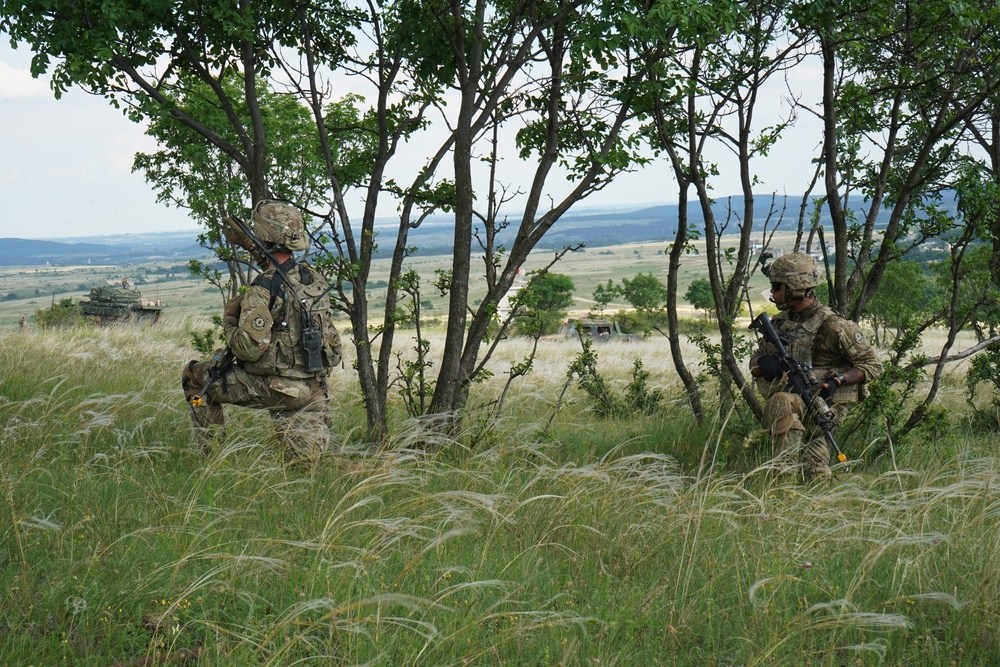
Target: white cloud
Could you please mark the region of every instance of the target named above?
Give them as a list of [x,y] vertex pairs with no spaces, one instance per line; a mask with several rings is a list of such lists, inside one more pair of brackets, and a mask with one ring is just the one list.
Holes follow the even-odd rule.
[[47,79],[37,79],[32,77],[29,70],[14,67],[5,62],[0,62],[0,101],[8,101],[51,97],[53,93],[49,87]]

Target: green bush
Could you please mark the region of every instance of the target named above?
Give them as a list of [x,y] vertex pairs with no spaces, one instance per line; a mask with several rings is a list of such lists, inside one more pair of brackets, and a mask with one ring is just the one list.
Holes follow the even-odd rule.
[[37,311],[35,317],[38,324],[43,327],[64,326],[71,326],[81,324],[85,321],[81,313],[78,305],[70,298],[64,298],[50,308]]

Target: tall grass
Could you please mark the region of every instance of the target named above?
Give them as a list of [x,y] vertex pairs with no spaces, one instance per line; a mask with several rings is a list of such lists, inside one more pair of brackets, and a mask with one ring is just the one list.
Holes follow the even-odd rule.
[[[229,440],[208,459],[197,453],[178,386],[179,369],[191,354],[181,327],[0,334],[0,513],[0,665],[117,665],[155,657],[210,665],[984,665],[997,663],[1000,479],[995,436],[968,432],[960,424],[934,444],[900,447],[894,463],[841,469],[830,486],[811,488],[774,482],[763,452],[728,443],[720,423],[698,429],[674,403],[658,416],[621,422],[598,422],[575,392],[544,440],[540,437],[576,348],[549,346],[496,422],[479,417],[499,391],[505,365],[523,353],[508,345],[495,362],[496,378],[480,390],[463,432],[445,440],[412,421],[397,420],[389,446],[371,451],[361,439],[359,397],[349,371],[334,373],[335,432],[344,453],[309,474],[282,466],[266,414],[229,409]],[[640,353],[659,386],[677,392],[660,343],[600,349],[611,382],[624,382],[633,356]]]

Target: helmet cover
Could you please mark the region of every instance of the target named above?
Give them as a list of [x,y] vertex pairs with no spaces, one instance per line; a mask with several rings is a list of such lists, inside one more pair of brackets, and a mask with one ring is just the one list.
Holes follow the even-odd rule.
[[776,259],[769,268],[768,276],[772,283],[782,283],[789,289],[795,291],[802,291],[814,288],[821,283],[821,277],[818,262],[811,256],[805,253],[793,252],[782,256]]
[[308,238],[305,232],[303,219],[299,210],[292,206],[284,203],[271,200],[262,200],[254,207],[253,214],[254,231],[259,240],[274,247],[291,251],[302,251],[308,247]]

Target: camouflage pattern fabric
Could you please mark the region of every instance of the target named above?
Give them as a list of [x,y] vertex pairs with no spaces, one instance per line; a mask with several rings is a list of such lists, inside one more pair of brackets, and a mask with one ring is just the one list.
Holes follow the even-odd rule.
[[[865,372],[866,383],[840,387],[829,402],[836,426],[842,424],[851,407],[868,395],[865,384],[881,374],[882,366],[874,350],[857,324],[840,316],[833,310],[817,302],[801,311],[782,311],[773,318],[775,329],[788,340],[787,352],[801,362],[812,366],[818,393],[820,384],[837,373],[855,367]],[[771,436],[775,463],[786,471],[794,467],[800,467],[806,479],[827,479],[830,475],[829,463],[832,454],[821,430],[816,426],[801,397],[785,391],[786,385],[780,378],[770,382],[758,377],[754,383],[766,398],[762,422],[764,427]],[[758,354],[774,354],[778,351],[763,340],[758,348]]]
[[784,255],[775,260],[769,269],[767,274],[771,282],[785,284],[789,290],[800,291],[814,288],[820,284],[821,278],[818,262],[811,256],[805,253],[796,252]]
[[[203,452],[209,453],[215,443],[223,441],[226,436],[223,404],[269,410],[274,421],[276,432],[287,462],[313,464],[328,450],[330,437],[330,413],[324,383],[314,378],[299,379],[251,374],[234,364],[225,375],[211,383],[204,397],[205,403],[198,407],[190,406],[196,437]],[[207,381],[211,362],[191,362],[185,366],[182,383],[186,400],[190,403],[192,397],[198,393]]]
[[[308,265],[289,262],[286,272],[287,283],[277,276],[274,267],[264,273],[244,293],[227,302],[223,315],[224,335],[237,361],[224,375],[209,386],[200,406],[189,405],[197,439],[203,451],[210,451],[213,443],[225,438],[224,404],[269,410],[287,461],[314,464],[329,448],[331,422],[326,379],[332,368],[341,363],[341,340],[332,322],[326,280]],[[303,322],[307,320],[323,329],[322,370],[309,372],[302,342]],[[206,386],[212,363],[191,361],[184,368],[182,385],[188,402]]]
[[308,236],[305,232],[303,219],[300,211],[291,205],[271,200],[262,200],[255,206],[252,216],[255,233],[259,240],[292,251],[302,251],[308,247]]
[[[831,477],[830,461],[832,453],[822,431],[807,413],[805,403],[799,395],[786,392],[776,392],[765,401],[763,421],[771,435],[773,463],[780,474],[796,474],[800,471],[807,480],[825,480]],[[848,404],[841,403],[830,406],[835,427],[842,423],[848,412]]]
[[252,284],[245,293],[232,299],[226,306],[223,316],[224,335],[234,353],[250,373],[300,378],[312,377],[317,374],[307,371],[301,339],[304,299],[309,305],[309,317],[324,330],[323,365],[327,370],[341,363],[341,341],[332,320],[328,299],[324,295],[328,286],[324,277],[303,263],[285,273],[297,296],[289,297],[290,288],[282,282],[277,296],[272,304],[270,282],[280,280],[273,268],[265,273]]

